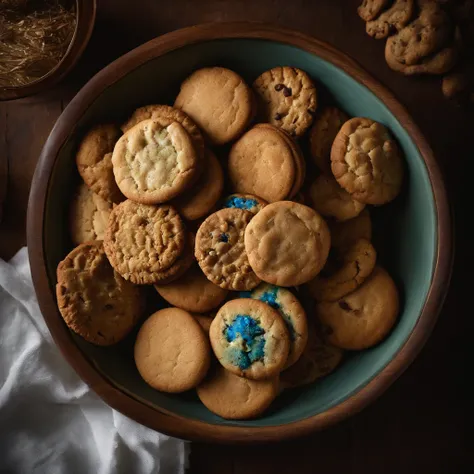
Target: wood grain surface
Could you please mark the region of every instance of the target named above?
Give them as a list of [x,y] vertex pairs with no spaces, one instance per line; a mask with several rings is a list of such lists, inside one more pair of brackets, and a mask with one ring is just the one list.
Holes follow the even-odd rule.
[[439,80],[431,78],[408,78],[397,75],[387,67],[383,58],[384,43],[369,38],[356,12],[358,0],[261,0],[257,1],[217,0],[158,2],[154,0],[136,0],[132,3],[126,0],[99,0],[98,19],[91,42],[84,56],[67,80],[50,92],[31,98],[0,104],[0,156],[7,156],[9,184],[0,231],[0,257],[9,258],[26,242],[25,229],[26,208],[31,177],[42,146],[60,112],[84,82],[105,65],[125,52],[156,36],[178,28],[207,21],[256,20],[274,23],[312,35],[331,43],[356,59],[366,69],[393,91],[407,108],[428,139],[443,170],[456,216],[456,261],[452,284],[445,304],[432,336],[414,364],[378,401],[358,415],[328,430],[300,440],[278,445],[239,447],[192,444],[190,472],[211,474],[344,472],[351,473],[472,473],[474,460],[470,430],[472,417],[470,383],[472,357],[470,331],[474,329],[470,293],[474,255],[470,232],[471,206],[472,147],[470,143],[474,121],[473,110],[460,109],[442,98]]

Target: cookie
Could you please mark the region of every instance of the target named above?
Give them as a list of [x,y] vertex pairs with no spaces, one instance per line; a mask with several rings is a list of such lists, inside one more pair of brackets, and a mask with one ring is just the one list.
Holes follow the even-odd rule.
[[368,204],[379,205],[392,201],[400,192],[403,179],[403,167],[400,152],[396,143],[385,126],[371,119],[357,117],[351,119],[344,124],[334,140],[331,152],[332,172],[338,183],[343,188],[357,201]]
[[305,311],[301,304],[291,291],[285,288],[263,283],[247,295],[248,297],[262,301],[278,311],[284,320],[286,324],[290,338],[290,346],[289,355],[285,367],[286,368],[294,364],[300,357],[306,345],[308,334],[306,315]]
[[376,267],[369,278],[356,290],[337,301],[331,302],[322,302],[317,305],[317,314],[323,324],[327,325],[331,329],[328,338],[329,342],[341,348],[351,350],[362,350],[376,345],[390,332],[396,321],[399,311],[399,300],[397,288],[389,274],[380,267]]
[[414,0],[394,0],[392,6],[383,12],[376,19],[366,22],[366,33],[377,39],[387,38],[394,30],[401,30],[410,20],[414,12]]
[[228,167],[229,180],[234,191],[239,193],[256,195],[269,202],[281,201],[287,197],[292,189],[296,174],[296,166],[292,151],[283,136],[274,129],[255,127],[240,138],[232,147],[229,154]]
[[266,201],[256,196],[249,194],[233,194],[224,199],[223,208],[236,208],[248,211],[255,215],[268,204]]
[[213,320],[215,316],[215,313],[205,313],[207,314],[192,313],[193,318],[196,320],[203,330],[206,335],[209,336],[210,327]]
[[279,393],[279,387],[278,378],[274,378],[263,380],[251,380],[237,376],[220,366],[216,366],[209,376],[197,388],[197,394],[202,403],[212,412],[225,419],[249,419],[254,418],[262,414],[270,405]]
[[260,119],[284,130],[292,136],[301,137],[310,126],[313,120],[313,116],[317,106],[317,93],[314,83],[306,73],[300,69],[292,67],[276,67],[261,74],[253,84],[253,88],[257,95]]
[[330,222],[329,226],[331,237],[331,244],[334,248],[342,250],[347,248],[359,239],[365,239],[369,241],[372,239],[372,225],[369,211],[365,208],[357,217],[343,222]]
[[166,301],[172,305],[191,312],[198,313],[205,313],[219,306],[226,298],[228,291],[219,287],[206,278],[200,269],[198,265],[193,265],[181,278],[167,285],[155,285],[155,289]]
[[112,154],[115,145],[121,134],[119,128],[113,124],[102,124],[94,127],[84,137],[78,149],[76,156],[76,163],[79,173],[89,188],[105,200],[116,203],[123,201],[124,197],[118,187],[113,173],[112,160]]
[[452,26],[449,17],[438,4],[432,2],[423,6],[418,17],[407,26],[402,29],[396,34],[388,38],[386,44],[385,52],[387,59],[390,55],[390,61],[395,61],[404,65],[409,66],[419,64],[422,59],[438,51],[447,44],[451,37],[452,33]]
[[282,388],[287,389],[295,388],[313,383],[317,380],[328,375],[336,369],[342,361],[344,353],[342,349],[328,343],[324,334],[321,329],[313,324],[308,324],[308,342],[301,356],[295,364],[283,371],[280,375],[280,384]]
[[182,83],[180,91],[175,101],[174,106],[182,110],[192,118],[206,135],[210,142],[216,145],[221,145],[234,140],[241,135],[253,119],[255,112],[255,100],[251,90],[242,78],[236,72],[220,67],[211,67],[197,70]]
[[141,327],[137,335],[134,350],[135,363],[141,376],[148,385],[160,391],[171,393],[182,393],[195,387],[204,379],[210,364],[210,349],[208,339],[199,325],[189,313],[179,308],[166,308],[155,313],[148,318]]
[[349,118],[344,112],[335,107],[325,107],[316,117],[309,133],[310,145],[310,153],[313,160],[321,171],[327,173],[331,174],[331,166],[330,155],[332,144],[337,134],[342,126]]
[[143,298],[138,288],[125,280],[111,267],[107,258],[101,241],[83,243],[71,251],[57,267],[57,278],[56,293],[59,310],[68,327],[87,341],[94,344],[104,346],[115,344],[124,338],[134,326],[140,317],[143,307]]
[[114,148],[112,159],[114,175],[118,185],[123,194],[128,198],[144,204],[155,204],[165,202],[179,195],[193,184],[198,176],[197,155],[190,136],[178,122],[172,122],[168,127],[163,127],[158,121],[150,120],[140,122],[121,137]]
[[362,4],[358,8],[358,13],[361,18],[366,21],[374,20],[383,10],[388,4],[389,4],[390,0],[363,0]]
[[114,208],[110,215],[104,242],[104,247],[111,264],[122,277],[137,284],[153,284],[158,280],[157,273],[166,270],[172,266],[185,249],[186,235],[184,225],[180,217],[173,207],[168,205],[150,206],[127,200]]
[[217,358],[224,368],[237,375],[251,379],[258,380],[271,378],[277,376],[286,364],[289,352],[289,335],[284,320],[276,310],[261,301],[245,298],[231,300],[221,307],[211,325],[210,332],[210,339],[213,350]]
[[221,166],[213,152],[205,150],[205,160],[203,163],[203,169],[198,180],[193,187],[173,200],[173,204],[176,208],[182,217],[188,220],[196,220],[208,214],[213,210],[216,204],[221,197],[224,185],[224,176]]
[[220,210],[209,216],[203,223],[198,230],[196,238],[195,256],[203,272],[210,281],[224,289],[241,291],[253,289],[260,283],[260,279],[256,276],[249,263],[244,244],[244,235],[245,229],[254,215],[248,211],[235,208],[229,208]]
[[260,211],[250,222],[245,231],[245,246],[251,267],[259,278],[266,282],[281,286],[297,286],[310,280],[316,276],[323,267],[328,256],[330,245],[330,236],[328,228],[323,218],[314,210],[306,206],[288,201],[283,201],[270,204]]
[[322,215],[326,217],[332,217],[339,221],[343,221],[351,219],[357,216],[365,208],[365,204],[355,200],[352,196],[339,185],[332,175],[321,174],[316,179],[309,188],[309,195],[311,203],[311,207],[317,211]]
[[317,276],[307,284],[309,292],[317,301],[336,301],[358,288],[370,275],[375,267],[376,259],[376,252],[370,241],[363,239],[359,239],[340,255],[340,264],[336,270],[328,275],[321,274]]
[[179,109],[166,105],[146,105],[135,110],[130,118],[122,125],[121,129],[125,133],[139,123],[145,120],[152,119],[157,122],[164,127],[170,126],[172,122],[176,122],[180,123],[192,139],[195,148],[199,156],[204,156],[205,148],[204,138],[201,132],[197,126],[186,113]]
[[75,245],[85,242],[95,240],[103,240],[104,238],[109,216],[112,209],[112,203],[105,200],[90,190],[85,183],[81,183],[70,205],[69,220],[71,239]]

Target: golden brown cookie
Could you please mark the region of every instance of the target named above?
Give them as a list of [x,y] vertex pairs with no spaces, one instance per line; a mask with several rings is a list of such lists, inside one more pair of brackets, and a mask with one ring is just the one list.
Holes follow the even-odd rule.
[[148,105],[136,109],[126,123],[122,125],[121,129],[125,133],[141,121],[152,119],[158,122],[164,127],[170,126],[172,122],[179,122],[190,136],[197,152],[199,156],[203,156],[205,151],[205,145],[203,135],[197,126],[186,113],[179,109],[166,105]]
[[[280,313],[286,323],[290,338],[290,348],[288,358],[284,368],[286,368],[292,365],[298,360],[306,346],[308,335],[307,320],[305,311],[301,304],[290,290],[265,283],[262,283],[248,295],[250,298],[259,300],[269,305]],[[245,297],[244,292],[240,292],[241,296]]]
[[311,207],[326,217],[332,217],[339,221],[345,221],[354,218],[365,208],[365,204],[355,200],[352,196],[339,185],[332,175],[321,174],[317,177],[310,187],[309,191],[309,195],[311,202]]
[[217,365],[210,373],[208,377],[197,388],[197,394],[203,404],[212,412],[226,419],[249,419],[254,418],[262,414],[269,406],[277,396],[279,387],[278,378],[274,378],[263,380],[251,380],[235,375],[222,367]]
[[344,112],[335,107],[325,107],[315,118],[314,123],[309,133],[310,143],[310,151],[312,159],[321,171],[327,173],[331,174],[331,164],[330,155],[332,144],[337,134],[342,126],[349,118]]
[[214,145],[221,145],[234,140],[241,135],[253,119],[255,112],[254,98],[251,90],[242,78],[236,72],[220,67],[211,67],[197,70],[183,82],[174,106],[182,110],[193,119]]
[[222,288],[232,290],[251,290],[260,283],[260,279],[256,276],[249,264],[244,244],[244,233],[247,225],[254,215],[248,211],[235,208],[227,208],[218,211],[208,217],[199,228],[196,238],[195,255],[202,270],[208,279]]
[[193,265],[182,277],[171,283],[166,285],[155,285],[156,290],[166,301],[172,305],[194,313],[205,313],[219,306],[226,298],[228,291],[216,285],[206,278],[198,265]]
[[229,301],[219,310],[211,325],[210,332],[210,339],[213,350],[220,363],[228,370],[237,375],[255,380],[267,379],[277,376],[286,364],[289,352],[289,335],[284,321],[280,314],[270,306],[258,300],[244,298]]
[[330,236],[328,228],[323,218],[314,210],[306,206],[290,201],[283,201],[269,204],[256,215],[249,224],[245,232],[245,246],[250,264],[259,278],[266,282],[281,286],[297,286],[310,280],[316,276],[324,265],[328,256],[330,245]]
[[373,271],[376,261],[376,252],[370,241],[363,239],[359,239],[339,256],[340,264],[336,268],[336,270],[328,275],[319,274],[307,284],[309,292],[317,301],[336,301],[359,287]]
[[172,122],[168,127],[163,127],[158,121],[146,120],[137,124],[121,137],[114,148],[112,159],[114,175],[118,185],[123,194],[128,198],[144,204],[155,204],[165,202],[179,195],[193,184],[198,176],[198,158],[192,140],[182,125],[177,122]]
[[369,211],[365,208],[357,217],[343,222],[330,222],[329,227],[331,235],[331,244],[334,248],[343,250],[348,248],[348,247],[359,239],[365,239],[371,241],[372,237],[372,225]]
[[114,208],[110,215],[107,230],[104,241],[104,247],[111,264],[122,277],[137,284],[154,284],[157,280],[157,274],[171,267],[184,251],[186,240],[186,234],[183,222],[173,207],[168,205],[150,206],[127,200]]
[[57,278],[56,293],[59,310],[68,327],[89,342],[98,345],[107,346],[118,342],[124,338],[134,326],[140,317],[143,307],[143,300],[139,288],[123,279],[110,265],[103,248],[102,241],[94,241],[80,245],[71,251],[57,267]]
[[389,4],[390,0],[363,0],[362,4],[358,8],[358,14],[363,20],[368,21],[375,19],[388,4]]
[[197,386],[204,379],[210,364],[210,352],[209,341],[201,327],[189,313],[179,308],[166,308],[155,313],[148,318],[139,330],[135,343],[134,354],[136,366],[140,374],[147,384],[160,391],[171,393],[181,393]]
[[385,126],[371,119],[357,117],[351,119],[345,123],[335,138],[331,152],[332,171],[339,184],[356,200],[368,204],[379,205],[384,204],[392,200],[399,194],[403,179],[403,166],[400,151],[395,141]]
[[273,129],[259,127],[255,127],[243,135],[232,147],[229,154],[228,167],[228,173],[232,188],[236,193],[252,194],[260,197],[269,202],[279,201],[286,198],[292,190],[296,174],[296,165],[293,156],[293,152],[282,135]]
[[209,336],[210,327],[216,313],[212,312],[210,313],[202,314],[196,313],[192,313],[192,315],[196,321],[197,321],[203,330],[206,335]]
[[315,85],[309,76],[300,69],[292,67],[276,67],[261,74],[253,84],[253,88],[257,95],[260,116],[262,120],[284,130],[292,136],[301,137],[310,126],[313,120],[313,116],[317,106],[317,95]]
[[103,240],[105,235],[109,216],[112,209],[112,204],[90,190],[85,183],[81,183],[71,203],[70,209],[69,220],[71,239],[75,245],[85,242],[95,240]]
[[237,208],[248,211],[255,215],[269,203],[262,199],[257,196],[249,194],[233,194],[224,199],[223,208]]
[[331,302],[322,302],[317,305],[317,314],[323,324],[330,328],[330,333],[328,337],[329,342],[344,349],[353,350],[362,350],[376,345],[390,332],[396,321],[399,311],[399,300],[397,288],[389,274],[383,269],[377,266],[367,280],[356,290],[337,301]]
[[112,160],[112,154],[115,145],[121,134],[119,128],[113,124],[102,124],[94,127],[85,135],[79,147],[76,157],[76,162],[79,173],[89,188],[105,200],[116,203],[123,201],[124,197],[118,187],[113,173]]
[[216,204],[221,197],[224,185],[224,177],[221,165],[212,151],[206,149],[205,154],[205,159],[202,164],[203,169],[197,182],[188,190],[173,200],[173,204],[176,208],[182,217],[188,220],[196,220],[208,214],[213,210]]
[[390,8],[384,11],[376,18],[366,23],[366,32],[368,34],[376,39],[380,39],[385,38],[395,30],[401,30],[410,20],[414,12],[415,2],[414,0],[394,0],[394,1]]

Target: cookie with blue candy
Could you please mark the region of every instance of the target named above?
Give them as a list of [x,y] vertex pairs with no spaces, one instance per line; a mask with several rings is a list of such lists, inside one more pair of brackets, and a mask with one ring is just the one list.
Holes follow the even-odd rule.
[[223,208],[236,208],[245,210],[250,212],[255,215],[268,204],[266,201],[254,195],[250,194],[240,194],[236,193],[226,197],[223,203]]

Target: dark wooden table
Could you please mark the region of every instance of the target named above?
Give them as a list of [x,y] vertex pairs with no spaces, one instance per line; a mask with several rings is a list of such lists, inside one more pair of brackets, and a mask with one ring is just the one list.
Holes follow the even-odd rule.
[[30,183],[41,148],[59,114],[78,89],[96,72],[115,58],[151,38],[178,28],[203,22],[237,20],[260,20],[299,30],[331,43],[356,59],[370,72],[393,91],[406,106],[429,140],[443,169],[456,217],[456,262],[450,291],[433,335],[416,361],[382,398],[358,415],[333,428],[304,439],[279,445],[239,447],[192,444],[190,472],[210,474],[324,473],[373,474],[385,473],[456,474],[474,472],[474,458],[470,430],[472,395],[467,385],[474,372],[471,344],[474,318],[471,290],[474,263],[471,224],[473,217],[473,169],[474,111],[459,108],[443,99],[438,78],[405,78],[390,71],[383,59],[384,43],[369,38],[356,12],[358,0],[174,0],[170,2],[151,0],[99,0],[98,20],[91,42],[83,58],[67,80],[52,91],[33,98],[0,104],[0,159],[7,157],[9,166],[9,181],[3,221],[0,225],[0,257],[9,258],[26,243],[25,220]]

